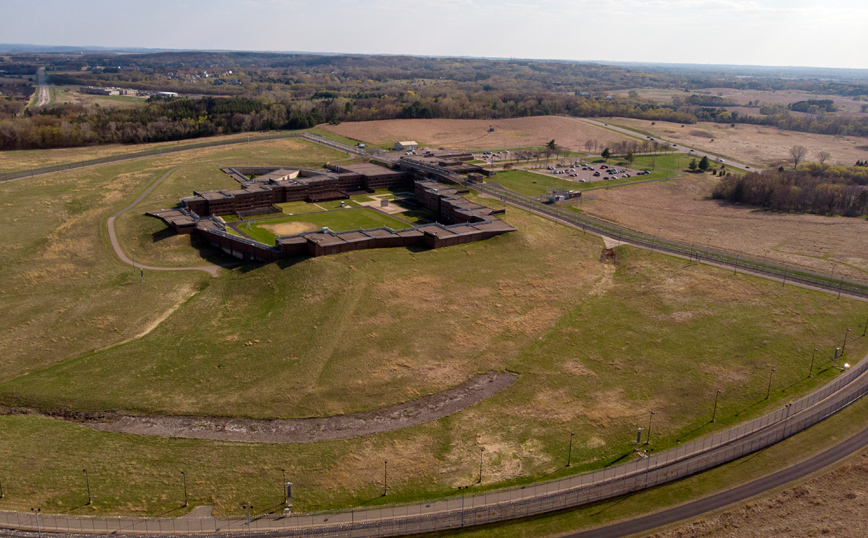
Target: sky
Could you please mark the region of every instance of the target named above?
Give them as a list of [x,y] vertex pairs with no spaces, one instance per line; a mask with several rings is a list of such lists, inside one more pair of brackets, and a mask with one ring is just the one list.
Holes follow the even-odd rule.
[[149,0],[0,0],[0,43],[47,45],[316,52],[551,59],[633,62],[868,68],[868,0],[438,0],[433,2],[378,0]]

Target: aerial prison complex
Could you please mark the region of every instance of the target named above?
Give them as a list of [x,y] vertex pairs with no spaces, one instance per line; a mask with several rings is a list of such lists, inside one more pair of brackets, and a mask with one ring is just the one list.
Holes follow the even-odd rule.
[[[390,168],[368,163],[341,165],[327,165],[326,170],[311,170],[268,167],[235,167],[222,169],[241,184],[241,189],[200,192],[181,200],[178,208],[153,211],[147,214],[162,219],[178,233],[196,233],[231,255],[247,260],[270,261],[297,255],[319,256],[370,248],[421,246],[431,249],[478,241],[516,229],[495,217],[506,210],[494,210],[468,200],[460,195],[469,192],[430,178],[430,170],[441,170],[443,178],[455,173],[472,173],[485,172],[478,166],[456,159],[454,153],[402,159]],[[403,230],[384,228],[337,232],[326,229],[277,238],[273,246],[227,232],[222,216],[233,215],[243,219],[258,215],[281,212],[274,204],[301,201],[314,203],[348,198],[352,195],[372,193],[377,189],[413,190],[415,204],[437,214],[437,222],[422,224]],[[420,171],[419,166],[427,168],[428,172]]]

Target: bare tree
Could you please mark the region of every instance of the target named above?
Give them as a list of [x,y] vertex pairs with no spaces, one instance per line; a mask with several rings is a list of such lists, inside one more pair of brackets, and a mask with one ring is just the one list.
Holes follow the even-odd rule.
[[798,165],[803,159],[806,155],[808,151],[804,146],[799,145],[791,146],[790,153],[794,163],[794,169],[797,169]]
[[590,153],[594,145],[593,141],[589,139],[585,142],[584,146],[589,153]]
[[818,160],[821,165],[824,165],[827,160],[831,157],[831,154],[827,151],[819,151],[817,155]]

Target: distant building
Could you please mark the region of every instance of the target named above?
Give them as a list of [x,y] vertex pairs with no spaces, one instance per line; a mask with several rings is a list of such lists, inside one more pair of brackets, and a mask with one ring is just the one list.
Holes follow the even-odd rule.
[[97,95],[107,95],[105,96],[119,95],[119,90],[115,88],[101,88],[89,86],[87,87],[80,87],[79,93]]
[[396,142],[395,146],[395,150],[402,151],[409,151],[418,149],[418,143],[414,141],[399,141],[401,142]]
[[178,97],[179,94],[176,92],[157,92],[156,95],[160,97]]

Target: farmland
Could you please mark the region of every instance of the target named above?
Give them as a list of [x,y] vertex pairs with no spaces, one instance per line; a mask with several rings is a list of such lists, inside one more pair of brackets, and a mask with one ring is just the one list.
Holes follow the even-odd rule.
[[[486,449],[484,486],[521,483],[563,472],[565,432],[577,432],[574,472],[630,457],[636,427],[655,409],[655,447],[666,447],[756,415],[833,377],[829,356],[847,328],[860,326],[864,315],[860,303],[769,282],[626,247],[617,248],[617,263],[600,263],[601,241],[509,207],[504,219],[520,231],[481,242],[438,250],[387,249],[232,268],[216,279],[197,273],[145,271],[144,279],[117,260],[105,241],[104,222],[166,171],[180,167],[143,202],[117,222],[122,243],[140,262],[181,267],[221,255],[181,236],[170,236],[158,220],[141,216],[146,210],[172,206],[181,195],[233,184],[218,168],[241,163],[311,166],[343,156],[303,141],[281,140],[201,150],[37,177],[0,185],[8,232],[0,240],[8,256],[0,273],[6,315],[1,323],[0,403],[41,410],[265,418],[321,417],[373,410],[444,390],[486,370],[517,373],[516,384],[493,397],[434,423],[356,439],[301,445],[258,445],[97,433],[82,425],[36,416],[1,416],[0,469],[8,493],[1,507],[21,510],[34,504],[65,512],[158,514],[178,509],[175,478],[183,468],[191,478],[194,504],[213,504],[218,514],[235,513],[241,502],[274,505],[280,467],[285,467],[299,488],[298,510],[359,506],[378,496],[381,461],[394,461],[394,491],[386,502],[446,495],[473,481],[479,447]],[[97,494],[94,506],[84,507],[75,484],[83,466],[93,470]],[[806,380],[808,350],[821,347],[820,375]],[[711,394],[724,390],[717,425],[707,423]],[[772,366],[779,372],[771,400],[764,401],[766,374]],[[848,345],[848,356],[862,357],[868,345],[861,338]]]
[[[469,150],[503,148],[541,147],[554,138],[559,146],[581,152],[587,140],[598,140],[601,148],[611,142],[628,139],[623,135],[593,126],[574,118],[555,116],[544,116],[501,120],[388,120],[322,125],[322,129],[356,140],[391,149],[396,141],[415,140],[424,146],[435,148],[464,149]],[[494,131],[488,132],[493,127]]]

